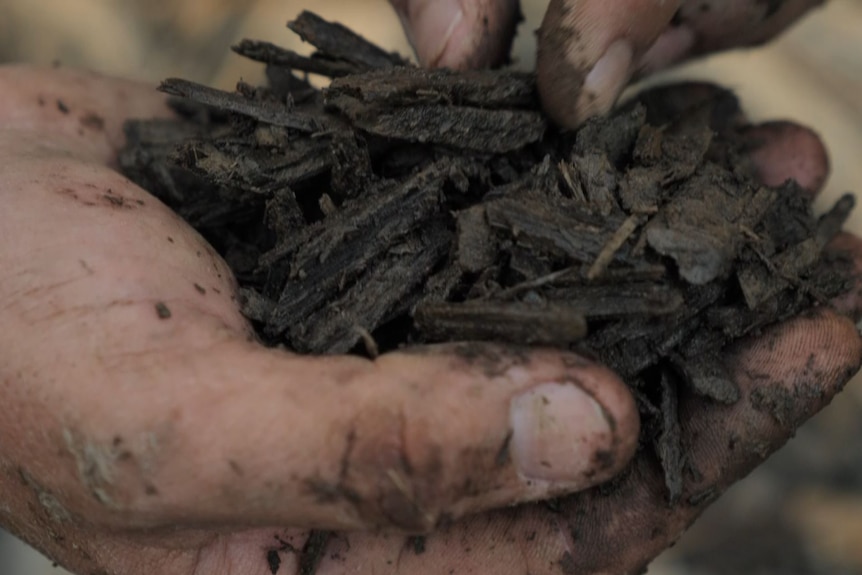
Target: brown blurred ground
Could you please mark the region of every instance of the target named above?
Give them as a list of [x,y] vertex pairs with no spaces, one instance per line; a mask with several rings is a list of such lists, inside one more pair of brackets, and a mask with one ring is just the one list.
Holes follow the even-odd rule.
[[[303,8],[312,8],[325,17],[342,21],[388,49],[408,51],[400,27],[384,0],[79,0],[0,0],[0,60],[88,67],[107,73],[156,82],[167,76],[182,76],[228,88],[238,79],[259,80],[260,68],[231,54],[226,47],[241,37],[252,37],[298,47],[283,25]],[[701,523],[651,569],[651,573],[692,575],[862,573],[862,383],[855,382],[835,404],[799,433],[797,440],[720,501]],[[817,128],[829,147],[834,168],[822,204],[851,189],[862,193],[862,0],[834,0],[777,42],[762,50],[721,56],[675,71],[672,76],[709,78],[737,90],[754,120],[791,119]],[[0,574],[40,575],[54,571],[44,562],[0,540]],[[528,21],[522,28],[515,52],[520,67],[532,67],[535,29],[548,0],[524,0]],[[854,215],[852,229],[862,233],[862,208]]]

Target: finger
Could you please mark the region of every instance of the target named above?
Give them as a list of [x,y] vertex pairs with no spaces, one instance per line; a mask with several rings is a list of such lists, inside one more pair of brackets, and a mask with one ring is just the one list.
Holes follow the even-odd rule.
[[[747,474],[787,441],[801,424],[828,404],[858,370],[862,359],[862,342],[852,323],[826,310],[819,310],[766,331],[762,337],[739,344],[728,354],[727,362],[743,392],[743,398],[735,406],[723,407],[690,397],[681,404],[680,418],[683,426],[684,452],[688,454],[691,482],[681,505],[672,511],[663,505],[656,468],[643,460],[632,477],[612,501],[592,499],[595,511],[620,512],[624,502],[641,501],[640,505],[627,507],[637,518],[629,524],[641,526],[640,536],[632,529],[614,535],[630,542],[626,552],[614,559],[604,559],[608,572],[623,572],[623,565],[630,569],[645,564],[678,538],[699,513],[730,485]],[[587,564],[611,550],[606,545],[591,549]],[[606,529],[591,532],[590,539],[595,542],[606,540],[612,534]],[[572,529],[587,527],[577,516],[570,515],[566,524]],[[575,497],[569,505],[577,505]]]
[[60,68],[50,70],[23,66],[3,66],[0,70],[0,125],[4,131],[45,133],[49,137],[44,140],[44,146],[62,147],[82,159],[90,159],[102,163],[111,163],[124,142],[123,123],[128,118],[170,117],[171,113],[166,104],[166,98],[151,86],[134,82],[107,78],[92,73]]
[[507,60],[517,24],[520,18],[519,4],[517,0],[390,0],[402,21],[409,40],[413,46],[422,65],[430,67],[446,67],[456,69],[470,69],[490,67],[502,64]]
[[[589,575],[641,572],[652,559],[673,543],[705,507],[733,482],[744,476],[791,437],[795,429],[832,399],[862,363],[862,343],[852,323],[823,309],[768,330],[762,337],[737,345],[727,359],[742,390],[742,399],[733,406],[719,405],[688,396],[681,403],[685,453],[689,455],[691,481],[679,506],[668,507],[659,465],[648,455],[640,455],[622,479],[604,487],[566,498],[553,507],[527,506],[469,519],[426,539],[419,556],[403,541],[394,541],[370,534],[349,535],[350,552],[345,562],[324,557],[319,573],[325,575],[347,572],[364,573],[434,573],[438,572],[491,573],[503,575],[575,573]],[[335,540],[329,545],[336,558],[344,546],[344,541]]]
[[828,177],[830,169],[828,154],[819,136],[811,129],[789,122],[782,122],[764,123],[744,131],[743,134],[751,147],[750,155],[756,166],[760,180],[768,186],[778,187],[790,179],[795,181],[814,198],[823,187]]
[[572,356],[507,354],[495,349],[460,348],[461,355],[395,355],[373,363],[347,358],[309,359],[265,350],[245,340],[247,325],[227,298],[232,284],[223,262],[190,230],[179,225],[166,209],[113,171],[59,151],[37,149],[51,135],[38,132],[28,139],[5,136],[0,147],[12,168],[3,172],[4,209],[0,229],[20,243],[3,242],[4,294],[3,370],[19,408],[34,412],[33,424],[51,430],[9,449],[13,461],[39,460],[57,468],[43,488],[58,495],[70,513],[125,527],[173,524],[283,524],[343,527],[394,525],[404,529],[428,529],[443,517],[578,489],[610,476],[624,465],[636,443],[638,418],[627,389],[608,371]]
[[[460,572],[493,573],[502,575],[578,573],[590,574],[636,572],[667,547],[721,490],[728,475],[745,472],[792,432],[792,428],[828,401],[841,384],[841,362],[858,364],[861,351],[845,344],[840,352],[833,344],[852,342],[847,324],[834,323],[826,314],[771,329],[752,348],[741,347],[741,361],[734,370],[744,385],[744,395],[738,407],[692,404],[692,397],[683,402],[688,423],[685,428],[695,459],[692,473],[702,473],[700,484],[714,482],[706,491],[687,494],[690,498],[674,510],[665,505],[660,469],[647,457],[640,457],[625,479],[608,487],[573,497],[553,507],[524,506],[469,518],[425,538],[408,538],[368,533],[336,534],[319,553],[321,560],[317,573],[329,575],[347,572],[376,574]],[[273,549],[278,551],[284,573],[302,573],[288,557],[301,546],[302,537],[274,530],[214,540],[201,552],[171,553],[175,564],[220,565],[226,560],[250,570],[263,569]],[[787,407],[793,403],[772,401],[776,396],[786,399],[787,390],[806,396],[791,410],[782,412],[778,420],[771,411],[779,404]],[[797,372],[800,348],[823,361],[805,361],[805,369]],[[760,369],[786,364],[786,369],[765,378]],[[124,554],[109,553],[113,565]],[[141,558],[140,548],[128,556]],[[822,344],[811,348],[810,343],[819,340]]]
[[[70,503],[76,511],[82,504],[109,526],[144,527],[173,524],[242,527],[280,525],[334,529],[383,528],[422,532],[469,513],[579,490],[610,478],[625,465],[637,445],[637,412],[623,384],[608,371],[572,356],[548,354],[513,355],[498,349],[466,348],[423,354],[393,354],[371,363],[355,358],[300,358],[235,341],[211,342],[209,346],[195,354],[158,351],[158,363],[118,365],[107,375],[123,384],[122,404],[139,406],[135,412],[113,412],[104,405],[74,402],[65,417],[66,452],[79,462],[95,456],[106,477],[78,476],[76,480],[88,498]],[[155,436],[156,451],[141,440]],[[94,489],[103,508],[92,508]],[[182,309],[170,321],[183,322]],[[67,482],[61,492],[71,493]]]
[[[588,118],[609,111],[634,73],[641,57],[656,41],[666,28],[680,4],[680,0],[626,0],[614,2],[605,2],[597,0],[552,0],[539,33],[539,48],[537,66],[537,77],[539,89],[546,110],[552,118],[564,127],[575,128]],[[678,38],[674,42],[686,40]]]
[[548,113],[563,127],[575,128],[588,118],[609,111],[628,82],[634,77],[653,73],[696,55],[735,47],[761,44],[774,37],[815,6],[822,4],[822,0],[788,0],[781,2],[763,2],[756,0],[677,0],[669,2],[630,0],[618,2],[600,2],[596,0],[556,0],[551,3],[540,33],[537,69],[540,93]]
[[763,2],[756,0],[690,0],[683,3],[675,20],[676,27],[691,30],[696,39],[691,48],[691,54],[703,54],[738,47],[758,45],[772,39],[813,8],[824,4],[824,0],[786,0],[778,2]]
[[789,180],[795,180],[814,199],[824,186],[830,171],[829,157],[825,146],[818,134],[809,128],[787,121],[773,121],[753,126],[749,125],[739,105],[738,100],[731,91],[709,83],[685,82],[657,86],[638,94],[630,104],[642,102],[647,112],[647,121],[653,125],[663,125],[675,121],[682,116],[707,104],[713,109],[712,127],[718,131],[729,132],[728,137],[734,137],[735,132],[741,135],[748,154],[756,170],[756,175],[763,184],[774,187],[780,186]]
[[[745,129],[742,133],[751,147],[750,154],[761,181],[766,185],[777,187],[790,180],[794,180],[807,194],[812,202],[822,190],[829,174],[829,160],[825,145],[814,131],[790,122],[771,122]],[[848,279],[847,290],[831,301],[831,306],[839,313],[856,322],[862,317],[862,240],[850,233],[840,233],[827,247],[824,253],[825,258],[836,263]]]
[[833,300],[831,304],[838,312],[856,322],[862,321],[862,239],[850,233],[841,233],[826,248],[827,257],[837,260],[840,265],[845,265],[849,276],[849,284],[846,292]]

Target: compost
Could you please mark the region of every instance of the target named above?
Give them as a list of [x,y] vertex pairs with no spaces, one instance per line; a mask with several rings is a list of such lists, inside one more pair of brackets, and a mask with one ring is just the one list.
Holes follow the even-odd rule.
[[[243,41],[233,50],[266,65],[266,86],[239,85],[230,93],[176,78],[165,81],[160,88],[173,96],[179,119],[134,121],[127,124],[128,145],[121,155],[122,171],[181,215],[223,255],[239,281],[242,308],[264,343],[306,354],[360,353],[372,356],[403,346],[450,341],[480,341],[571,349],[598,359],[622,376],[637,398],[643,418],[642,446],[655,450],[663,468],[670,502],[682,494],[684,460],[677,407],[679,393],[695,393],[721,403],[734,403],[740,395],[722,360],[722,350],[735,340],[828,301],[848,287],[848,262],[823,252],[854,206],[853,196],[845,196],[821,218],[813,217],[809,196],[792,181],[774,189],[758,184],[749,156],[752,145],[736,97],[717,87],[695,84],[658,88],[636,97],[607,118],[593,120],[576,132],[559,131],[542,114],[533,75],[509,71],[425,71],[375,46],[345,28],[306,12],[288,26],[318,50],[307,57],[265,42]],[[314,87],[309,75],[332,79],[325,88]]]

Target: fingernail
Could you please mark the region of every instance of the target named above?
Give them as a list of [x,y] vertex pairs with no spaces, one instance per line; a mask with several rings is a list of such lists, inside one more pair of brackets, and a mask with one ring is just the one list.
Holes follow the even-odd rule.
[[428,66],[438,66],[443,62],[445,53],[451,50],[450,44],[457,30],[464,19],[464,13],[460,0],[432,0],[423,2],[421,6],[411,11],[410,32],[413,45],[422,64]]
[[622,92],[632,77],[634,53],[632,46],[627,40],[621,39],[611,44],[604,54],[597,62],[585,78],[582,91],[577,100],[577,116],[582,122],[593,116],[606,114],[611,110]]
[[606,412],[596,400],[575,384],[546,383],[538,386],[513,399],[511,403],[510,422],[513,432],[510,444],[511,458],[524,479],[532,479],[576,484],[585,480],[587,474],[608,465],[607,457],[612,456],[613,434]]

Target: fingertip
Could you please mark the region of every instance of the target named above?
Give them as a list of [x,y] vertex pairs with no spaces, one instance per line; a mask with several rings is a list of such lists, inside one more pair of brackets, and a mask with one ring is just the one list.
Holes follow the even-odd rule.
[[565,375],[557,381],[537,384],[513,398],[510,404],[510,418],[513,434],[510,447],[514,461],[520,475],[529,480],[541,480],[555,483],[551,489],[560,492],[576,491],[606,481],[621,471],[633,456],[637,443],[639,428],[639,416],[633,398],[617,375],[606,368],[579,360],[578,366],[568,369]]
[[[610,470],[614,475],[630,460],[637,448],[641,424],[639,410],[629,387],[615,372],[603,365],[595,363],[589,363],[579,372],[580,384],[589,395],[599,404],[610,424],[614,434],[612,449],[617,460],[617,466]],[[578,357],[567,353],[564,358]]]
[[862,362],[862,340],[854,323],[830,309],[821,307],[773,327],[738,351],[733,362],[736,378],[755,410],[767,413],[780,427],[783,433],[790,433],[828,404],[859,369]]
[[830,167],[828,153],[819,135],[810,129],[788,121],[776,121],[754,126],[743,133],[751,147],[750,156],[754,162],[761,180],[765,185],[776,187],[782,185],[788,180],[794,180],[813,197],[822,189],[829,175]]
[[576,125],[594,116],[603,115],[610,112],[625,87],[631,79],[633,73],[634,57],[634,52],[630,43],[625,40],[618,40],[609,46],[606,52],[595,64],[585,78],[583,88],[576,101],[573,113]]
[[858,323],[862,317],[862,239],[853,234],[844,232],[835,237],[826,248],[826,256],[842,260],[847,265],[846,272],[849,276],[849,285],[847,291],[831,301],[831,305],[839,313]]
[[640,422],[636,404],[624,383],[611,371],[575,354],[472,343],[416,348],[405,353],[394,354],[386,361],[387,371],[422,374],[430,391],[405,401],[407,458],[414,469],[423,469],[424,453],[438,453],[441,464],[433,482],[440,498],[430,501],[422,508],[435,510],[429,516],[458,517],[495,508],[577,492],[612,478],[625,467],[636,449]]
[[680,406],[683,440],[692,468],[698,471],[697,476],[685,490],[694,497],[700,494],[718,494],[747,474],[788,441],[800,426],[825,407],[856,373],[862,363],[862,340],[852,322],[827,308],[817,308],[795,318],[768,328],[756,337],[740,341],[726,352],[725,361],[733,379],[740,389],[740,400],[731,405],[719,405],[695,396],[685,396]]
[[469,2],[462,0],[392,0],[422,66],[438,68],[469,69],[492,67],[503,63],[507,58],[519,16],[518,3],[514,0],[481,0]]
[[[613,106],[624,88],[632,78],[640,59],[664,32],[680,1],[630,0],[616,2],[552,0],[539,32],[539,47],[537,63],[538,88],[546,110],[554,120],[565,128],[574,129],[592,116],[607,113]],[[670,57],[669,53],[678,49],[682,35],[666,43],[662,57]]]

